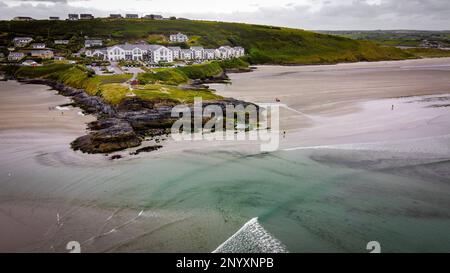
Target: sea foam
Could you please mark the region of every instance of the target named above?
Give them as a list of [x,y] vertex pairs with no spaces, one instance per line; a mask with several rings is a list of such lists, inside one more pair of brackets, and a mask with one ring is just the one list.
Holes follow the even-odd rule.
[[249,221],[234,234],[223,243],[214,250],[213,253],[284,253],[288,252],[286,247],[277,239],[273,237],[270,233],[265,230],[258,221],[258,218],[254,218]]

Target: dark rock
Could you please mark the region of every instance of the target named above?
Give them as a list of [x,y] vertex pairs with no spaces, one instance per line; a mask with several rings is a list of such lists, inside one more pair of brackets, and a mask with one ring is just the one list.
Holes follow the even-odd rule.
[[122,150],[127,148],[139,146],[142,142],[140,137],[136,134],[131,126],[126,122],[119,119],[111,119],[106,122],[97,124],[99,130],[92,132],[73,141],[71,145],[74,150],[79,150],[86,153],[107,153]]
[[154,146],[149,146],[138,149],[135,152],[131,153],[129,154],[131,155],[137,155],[143,152],[150,152],[155,151],[163,147],[164,146],[158,145],[152,145]]
[[114,155],[110,157],[110,160],[115,160],[123,158],[122,155]]

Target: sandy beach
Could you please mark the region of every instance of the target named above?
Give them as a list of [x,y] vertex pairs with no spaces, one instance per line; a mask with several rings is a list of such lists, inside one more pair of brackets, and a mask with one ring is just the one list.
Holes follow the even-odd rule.
[[[446,170],[450,149],[448,142],[450,135],[450,58],[404,61],[292,67],[260,66],[253,73],[231,74],[232,85],[212,85],[221,95],[256,102],[272,102],[278,97],[286,107],[281,110],[281,130],[288,131],[285,137],[280,136],[280,150],[274,154],[260,155],[258,142],[214,142],[208,141],[186,142],[164,141],[162,150],[131,157],[128,151],[119,152],[126,158],[113,162],[103,155],[87,155],[70,150],[70,142],[86,133],[86,124],[94,117],[79,115],[80,110],[70,106],[63,110],[52,110],[57,107],[71,101],[41,85],[25,85],[12,81],[0,82],[0,224],[0,251],[15,252],[25,251],[66,252],[65,243],[71,240],[82,241],[85,251],[212,251],[249,220],[258,216],[266,228],[284,243],[295,237],[287,247],[294,251],[349,251],[366,239],[367,234],[381,236],[412,224],[429,232],[423,245],[432,244],[437,238],[428,226],[430,221],[436,221],[436,232],[448,226],[450,199]],[[358,231],[369,223],[374,224],[382,234],[371,230],[344,243],[335,238]],[[380,199],[399,211],[385,210],[400,217],[386,225]],[[380,198],[357,209],[360,195]],[[393,241],[387,243],[392,251],[400,249]],[[404,244],[409,249],[420,249],[419,244]],[[351,225],[344,221],[349,215],[355,216]],[[390,192],[398,194],[401,199],[390,199]],[[325,230],[327,226],[337,226],[338,231]],[[416,237],[412,232],[404,236]]]

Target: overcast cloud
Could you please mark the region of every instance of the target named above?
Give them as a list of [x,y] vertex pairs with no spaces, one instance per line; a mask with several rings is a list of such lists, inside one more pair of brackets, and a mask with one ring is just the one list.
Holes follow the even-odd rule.
[[92,13],[96,16],[106,16],[110,13],[118,13],[133,12],[141,15],[153,13],[168,16],[172,15],[197,19],[243,22],[283,26],[308,29],[411,29],[450,30],[450,0],[339,0],[335,1],[321,0],[231,0],[224,1],[198,0],[177,1],[171,0],[129,0],[125,1],[101,0],[20,0],[12,1],[0,0],[0,19],[10,19],[16,16],[30,16],[38,19],[56,15],[66,19],[68,13]]

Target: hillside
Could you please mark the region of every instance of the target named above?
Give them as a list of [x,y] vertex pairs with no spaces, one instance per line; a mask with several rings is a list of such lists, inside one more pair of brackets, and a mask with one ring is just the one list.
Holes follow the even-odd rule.
[[115,20],[107,19],[97,19],[82,21],[51,21],[47,20],[31,21],[0,21],[0,38],[5,46],[14,36],[31,36],[38,40],[46,41],[50,44],[53,39],[72,39],[74,51],[81,47],[84,36],[97,37],[108,39],[108,44],[112,44],[127,41],[145,40],[153,43],[156,36],[159,42],[164,42],[164,36],[171,33],[182,32],[191,37],[188,45],[198,44],[208,47],[217,47],[223,45],[243,46],[248,54],[247,60],[253,64],[308,64],[405,59],[411,57],[411,55],[399,49],[379,46],[372,42],[364,41],[358,41],[343,37],[322,34],[296,29],[258,25],[203,21],[170,20],[122,19]]

